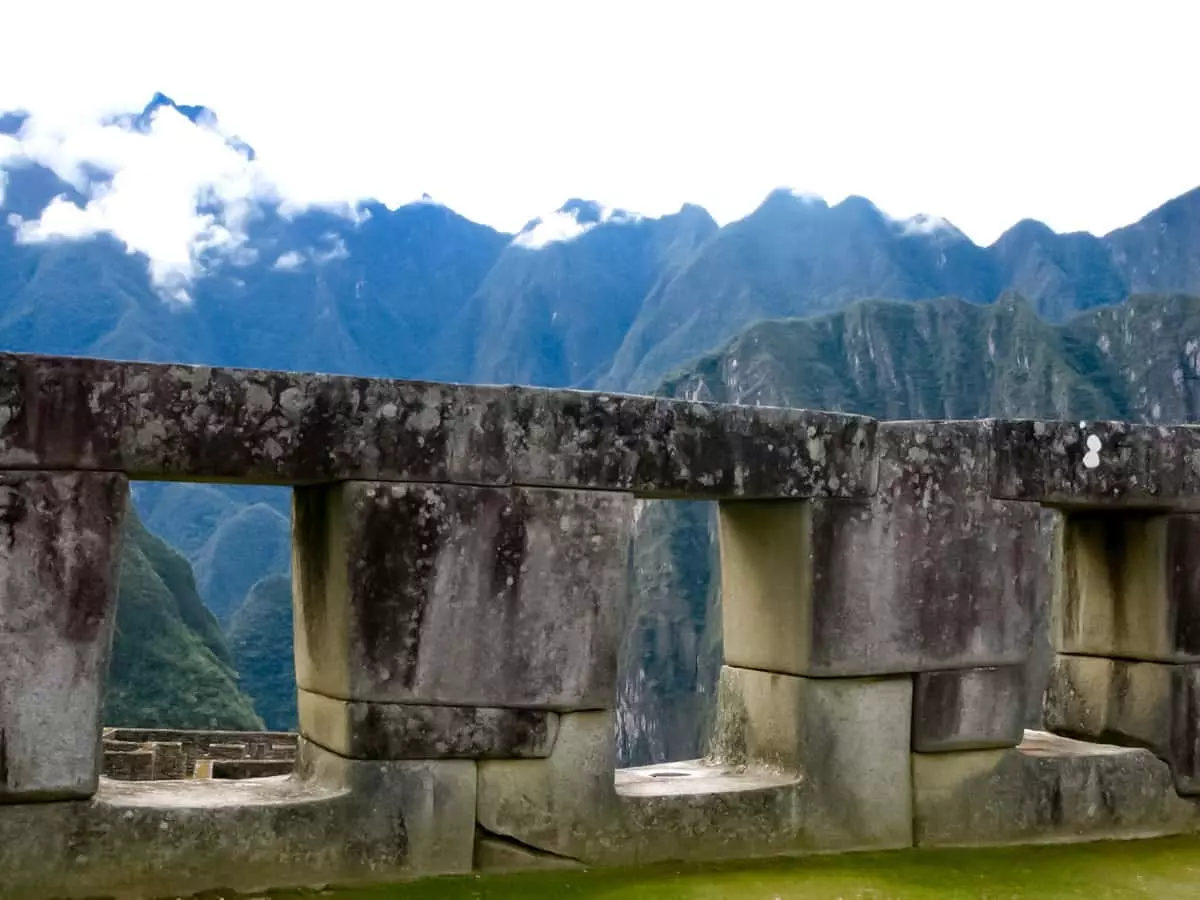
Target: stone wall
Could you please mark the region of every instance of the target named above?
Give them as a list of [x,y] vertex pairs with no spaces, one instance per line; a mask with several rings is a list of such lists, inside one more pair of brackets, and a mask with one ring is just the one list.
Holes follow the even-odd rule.
[[[388,880],[478,870],[740,858],[846,849],[1050,841],[1173,833],[1197,827],[1198,599],[1188,552],[1200,503],[1200,447],[1192,430],[1029,422],[876,422],[862,417],[596,394],[0,356],[0,456],[7,540],[0,543],[0,870],[5,897],[128,895]],[[113,575],[126,477],[294,484],[294,620],[300,723],[294,772],[255,778],[270,760],[248,749],[274,740],[114,731],[104,753],[96,717],[111,639]],[[636,497],[718,500],[725,648],[715,725],[705,759],[635,769],[615,769],[616,610],[627,585],[627,549]],[[213,778],[155,779],[161,756],[200,762]],[[113,769],[133,781],[97,777],[111,752]]]
[[116,728],[106,728],[103,732],[103,775],[111,779],[131,781],[154,780],[178,780],[190,778],[246,778],[289,773],[293,770],[298,742],[298,734],[285,732],[246,732]]

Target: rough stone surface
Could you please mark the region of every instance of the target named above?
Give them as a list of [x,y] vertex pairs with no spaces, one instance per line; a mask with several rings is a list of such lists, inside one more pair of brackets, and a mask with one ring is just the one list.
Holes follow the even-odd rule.
[[297,679],[302,689],[342,699],[420,704],[565,710],[609,708],[615,703],[617,609],[626,588],[627,545],[632,519],[633,497],[624,494],[521,488],[501,489],[452,486],[350,483],[296,490],[294,516],[297,551],[294,567],[298,604],[295,622]]
[[513,483],[628,490],[648,497],[860,497],[873,492],[874,421],[862,417],[778,408],[726,406],[654,398],[565,391],[519,391],[514,396]]
[[1146,837],[1194,830],[1200,822],[1196,804],[1175,794],[1167,766],[1147,751],[1081,743],[1028,731],[1021,748],[913,755],[916,845],[921,846],[950,846],[1056,842],[1089,839]]
[[308,745],[302,748],[299,771],[295,775],[237,781],[104,782],[94,800],[0,806],[0,866],[5,900],[104,896],[137,897],[190,896],[197,893],[261,892],[268,888],[395,881],[422,875],[459,874],[471,871],[475,826],[475,763],[466,761],[368,763],[344,760]]
[[993,494],[999,498],[1033,501],[1068,507],[1121,505],[1170,509],[1200,509],[1200,431],[1188,426],[1155,426],[1116,422],[1061,422],[1004,420],[993,422],[991,478]]
[[5,354],[0,355],[0,467],[119,470],[142,479],[212,479],[272,483],[308,483],[346,479],[531,485],[633,491],[651,496],[864,496],[873,490],[873,419],[798,410],[725,406],[641,397],[509,387],[470,386],[253,370],[114,362]]
[[391,759],[510,758],[543,757],[549,755],[557,733],[558,717],[556,713],[537,710],[348,702],[300,690],[299,695],[300,731],[306,738],[342,756],[359,759]]
[[[563,716],[554,752],[545,760],[480,761],[478,815],[483,829],[542,851],[592,864],[644,863],[665,860],[700,860],[747,858],[815,850],[907,846],[911,841],[911,799],[908,766],[908,703],[897,701],[895,710],[860,701],[874,686],[847,686],[813,687],[805,773],[780,771],[777,767],[724,765],[720,762],[678,764],[617,772],[614,779],[611,713],[575,713]],[[908,701],[911,688],[906,678],[877,683],[890,700]],[[876,714],[883,714],[885,740],[872,750],[867,738],[880,730]],[[830,730],[824,735],[815,734],[818,721]]]
[[1200,666],[1167,664],[1091,657],[1061,655],[1056,658],[1046,696],[1046,724],[1051,731],[1071,737],[1148,748],[1170,765],[1179,793],[1200,794]]
[[920,673],[915,677],[913,705],[913,750],[920,752],[939,752],[1017,746],[1023,737],[1026,694],[1026,673],[1023,667],[1010,666]]
[[101,763],[99,717],[112,637],[122,520],[127,496],[126,479],[114,474],[53,474],[0,472],[0,803],[90,796],[96,789]]
[[880,423],[876,439],[879,452],[878,493],[867,502],[813,501],[812,506],[722,503],[722,551],[733,563],[723,580],[726,661],[730,664],[798,675],[853,676],[1026,663],[1033,640],[1032,625],[1052,592],[1049,521],[1036,505],[992,500],[988,493],[988,424],[979,422]]
[[1056,647],[1064,653],[1169,661],[1200,661],[1200,541],[1200,516],[1086,511],[1066,515],[1061,540],[1062,566],[1057,587],[1054,622]]

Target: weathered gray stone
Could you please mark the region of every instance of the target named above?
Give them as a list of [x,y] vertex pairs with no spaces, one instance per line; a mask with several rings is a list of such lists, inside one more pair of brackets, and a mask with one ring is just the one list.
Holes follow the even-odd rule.
[[993,422],[991,478],[994,497],[1030,501],[1069,507],[1092,506],[1111,507],[1120,505],[1180,510],[1200,508],[1200,431],[1188,426],[1155,426],[1116,422],[1000,421]]
[[[817,703],[809,721],[824,720],[835,734],[808,738],[811,752],[829,751],[833,758],[809,759],[806,774],[756,766],[740,767],[701,761],[614,772],[613,716],[605,711],[563,715],[559,735],[550,757],[543,760],[479,761],[478,820],[486,831],[540,851],[594,865],[749,858],[816,850],[901,847],[912,843],[907,721],[912,709],[905,703],[885,712],[883,750],[855,757],[879,723],[862,714],[879,710],[872,704],[856,703],[850,690],[841,694],[851,708],[836,710],[835,689]],[[894,696],[898,687],[911,687],[907,679],[893,679],[883,690]],[[895,741],[892,718],[905,723]]]
[[345,760],[305,744],[295,775],[253,779],[130,783],[104,780],[94,800],[0,806],[0,866],[5,900],[42,900],[47,897],[160,897],[229,892],[260,893],[269,888],[398,881],[422,875],[461,874],[471,871],[475,828],[475,762],[362,762]]
[[631,491],[651,496],[860,497],[873,491],[873,421],[860,417],[798,410],[725,406],[632,396],[508,387],[469,386],[252,370],[100,361],[0,354],[0,467],[120,471],[144,479],[213,479],[273,483],[310,483],[342,479],[502,484]]
[[152,749],[137,749],[126,751],[116,751],[106,750],[103,755],[103,774],[108,778],[125,781],[145,781],[152,780],[155,774],[154,769],[155,755]]
[[1143,512],[1086,512],[1067,514],[1062,531],[1060,555],[1062,559],[1053,620],[1056,646],[1064,653],[1169,661],[1200,661],[1200,565],[1200,517],[1187,515],[1159,515]]
[[522,488],[504,489],[362,483],[296,490],[294,510],[297,553],[294,565],[298,603],[295,625],[298,686],[306,690],[343,699],[421,704],[565,710],[608,708],[615,702],[616,607],[625,590],[627,545],[634,501],[629,495]]
[[1022,667],[1010,666],[919,673],[915,678],[913,708],[913,750],[924,753],[969,750],[1015,746],[1020,743],[1024,730],[1026,693],[1025,688],[1025,671]]
[[991,500],[988,491],[988,424],[978,422],[880,423],[876,439],[880,455],[877,494],[866,502],[830,501],[788,504],[727,501],[721,504],[722,575],[726,662],[734,665],[799,675],[852,676],[1026,663],[1032,642],[1032,622],[1052,590],[1048,521],[1036,505]]
[[95,791],[101,765],[99,717],[114,621],[117,566],[128,485],[122,476],[111,474],[53,474],[0,472],[0,803],[88,796]]
[[1055,660],[1046,697],[1046,725],[1051,731],[1071,737],[1148,748],[1169,764],[1180,794],[1200,794],[1200,666],[1167,664],[1092,657],[1059,655]]
[[952,753],[914,754],[915,840],[918,847],[1060,842],[1068,840],[1146,837],[1192,831],[1200,824],[1197,805],[1176,795],[1167,766],[1148,751],[1082,743],[1028,731],[1020,749],[981,750]]
[[544,757],[550,754],[558,728],[557,713],[538,710],[350,702],[335,699],[301,690],[299,694],[300,732],[308,739],[342,756],[358,759],[463,759]]
[[648,497],[861,497],[873,492],[874,421],[862,417],[778,408],[724,406],[665,399],[567,391],[524,391],[514,394],[513,483],[626,490]]

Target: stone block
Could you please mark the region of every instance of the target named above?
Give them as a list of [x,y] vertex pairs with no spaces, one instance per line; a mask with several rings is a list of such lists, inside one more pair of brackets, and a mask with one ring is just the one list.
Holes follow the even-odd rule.
[[127,488],[124,477],[112,474],[56,474],[0,472],[0,803],[90,796],[95,791],[101,766],[100,713],[114,621],[117,569]]
[[466,759],[544,757],[551,753],[558,727],[558,714],[549,711],[515,709],[348,702],[305,691],[299,691],[299,716],[301,733],[308,739],[342,756],[358,759]]
[[103,772],[105,777],[125,781],[149,781],[155,778],[155,755],[152,749],[140,749],[129,751],[104,751]]
[[913,707],[913,750],[925,753],[1008,747],[1020,744],[1024,730],[1026,693],[1025,686],[1025,669],[1011,666],[920,673],[915,677]]
[[1057,649],[1065,653],[1167,661],[1200,661],[1200,566],[1194,565],[1200,551],[1200,516],[1155,514],[1144,512],[1085,512],[1074,512],[1064,517],[1060,552],[1062,560],[1052,619]]
[[814,613],[812,591],[811,529],[812,505],[809,501],[730,501],[719,504],[718,514],[724,658],[729,665],[796,674],[807,672],[813,655]]
[[812,500],[812,505],[726,502],[720,504],[726,660],[729,664],[795,675],[850,676],[1025,664],[1033,642],[1032,624],[1053,590],[1049,530],[1054,522],[1035,505],[996,501],[989,496],[987,422],[891,422],[878,425],[878,491],[866,502]]
[[513,397],[513,483],[630,491],[646,497],[713,499],[724,497],[862,497],[874,491],[873,462],[874,421],[863,417],[792,409],[720,405],[669,399],[580,392],[519,390]]
[[1200,822],[1196,804],[1175,794],[1168,767],[1148,751],[1081,743],[1028,731],[1020,749],[998,749],[929,754],[915,753],[912,764],[915,808],[915,843],[921,847],[1053,843],[1078,840],[1120,839],[1174,834],[1194,830]]
[[1118,422],[1078,422],[999,420],[992,424],[991,480],[993,493],[997,498],[1030,501],[1071,508],[1123,506],[1169,510],[1200,510],[1200,470],[1193,461],[1200,457],[1200,432],[1189,426],[1158,426]]
[[[472,867],[476,820],[477,788],[477,764],[470,760],[403,761],[359,761],[346,759],[301,739],[296,762],[296,774],[300,781],[324,788],[346,791],[360,810],[383,810],[387,814],[365,816],[380,830],[372,834],[370,825],[352,839],[352,844],[387,842],[387,831],[399,827],[404,836],[400,844],[406,856],[406,867],[417,872],[443,874],[469,872]],[[369,864],[370,855],[362,857]]]
[[1046,696],[1046,725],[1051,731],[1074,738],[1147,748],[1170,765],[1179,794],[1199,794],[1200,786],[1200,666],[1167,664],[1092,657],[1059,655],[1055,660]]
[[181,742],[162,742],[154,745],[155,755],[155,778],[165,780],[174,780],[186,778],[188,770],[186,753]]
[[623,494],[520,488],[504,489],[352,482],[294,492],[295,578],[298,606],[294,625],[298,685],[304,690],[349,700],[416,704],[561,710],[610,708],[615,700],[616,615],[626,588],[627,546],[632,520],[633,497]]

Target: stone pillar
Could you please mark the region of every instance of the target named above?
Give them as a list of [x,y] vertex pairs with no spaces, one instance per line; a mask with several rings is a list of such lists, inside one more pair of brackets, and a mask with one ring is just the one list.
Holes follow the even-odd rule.
[[0,803],[89,797],[96,791],[101,764],[100,713],[111,645],[122,522],[127,496],[125,477],[106,473],[68,473],[4,472],[0,474]]
[[[482,766],[491,761],[550,757],[562,724],[569,717],[612,710],[616,695],[617,614],[626,583],[627,544],[632,523],[632,497],[628,494],[531,488],[351,482],[296,490],[294,505],[295,639],[301,737],[310,755],[325,752],[345,766],[389,761],[399,780],[416,767],[450,791],[459,790],[461,766]],[[473,859],[475,796],[447,808],[470,810],[465,866]],[[613,757],[612,731],[594,732],[598,751]],[[606,781],[613,792],[612,763]]]
[[922,749],[1012,745],[1019,741],[1025,708],[1024,671],[1030,656],[1035,618],[1050,599],[1049,539],[1036,504],[991,500],[988,477],[988,422],[881,423],[875,440],[880,453],[877,494],[867,501],[723,502],[720,507],[725,660],[731,666],[805,677],[856,677],[921,673],[916,686],[916,740]]
[[1049,602],[1051,573],[1046,521],[1037,504],[992,500],[988,469],[990,426],[985,422],[881,422],[877,432],[878,492],[867,500],[722,501],[720,511],[725,662],[720,687],[712,756],[719,761],[803,773],[821,792],[825,820],[840,819],[847,830],[892,821],[892,837],[911,834],[913,791],[909,753],[955,755],[1020,744],[1027,710],[1027,675],[1036,621]]
[[1053,632],[1057,654],[1046,699],[1047,726],[1068,737],[1146,747],[1170,764],[1179,793],[1200,794],[1200,573],[1200,516],[1125,510],[1076,510],[1067,513],[1059,548],[1061,561],[1056,587]]

